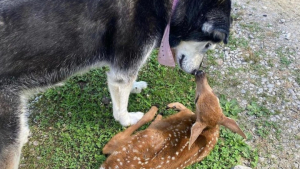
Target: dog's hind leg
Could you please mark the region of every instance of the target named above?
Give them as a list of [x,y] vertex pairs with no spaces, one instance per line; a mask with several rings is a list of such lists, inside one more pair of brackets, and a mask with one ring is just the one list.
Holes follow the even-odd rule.
[[19,95],[8,89],[0,89],[0,169],[16,169],[18,168],[21,152],[22,147],[27,141],[29,133],[29,129],[27,125],[27,118],[25,112],[26,111],[22,111],[22,102]]

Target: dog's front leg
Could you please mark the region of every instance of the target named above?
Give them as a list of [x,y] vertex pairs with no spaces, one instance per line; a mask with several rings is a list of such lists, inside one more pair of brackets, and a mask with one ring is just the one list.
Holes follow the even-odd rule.
[[115,72],[111,71],[108,74],[108,85],[112,100],[113,106],[113,113],[115,120],[119,121],[123,126],[127,126],[132,125],[136,123],[143,117],[143,113],[141,112],[134,112],[128,113],[127,109],[129,96],[132,89],[133,84],[136,78],[136,76],[132,77],[122,76],[124,75],[117,75]]

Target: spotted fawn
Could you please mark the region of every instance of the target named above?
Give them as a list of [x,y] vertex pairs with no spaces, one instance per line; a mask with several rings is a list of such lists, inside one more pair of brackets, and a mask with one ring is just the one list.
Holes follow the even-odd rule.
[[196,91],[196,113],[194,113],[183,105],[179,103],[170,103],[167,108],[172,108],[181,111],[163,120],[161,115],[157,115],[155,119],[146,130],[140,131],[135,134],[132,133],[146,123],[151,121],[154,117],[158,109],[157,107],[153,106],[138,123],[128,128],[124,131],[116,135],[107,143],[103,149],[103,153],[110,155],[100,168],[101,169],[145,168],[146,169],[155,168],[170,169],[183,168],[192,164],[200,161],[208,155],[218,141],[219,133],[219,125],[222,125],[237,133],[246,139],[245,133],[243,133],[234,120],[226,117],[222,112],[219,101],[208,84],[207,79],[204,72],[200,71],[195,73],[197,86]]

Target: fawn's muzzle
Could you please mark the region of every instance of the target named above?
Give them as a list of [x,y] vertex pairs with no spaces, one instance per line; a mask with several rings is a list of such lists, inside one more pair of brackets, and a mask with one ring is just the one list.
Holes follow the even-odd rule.
[[197,83],[199,80],[203,80],[206,76],[205,77],[205,72],[201,70],[199,70],[195,72],[195,76]]

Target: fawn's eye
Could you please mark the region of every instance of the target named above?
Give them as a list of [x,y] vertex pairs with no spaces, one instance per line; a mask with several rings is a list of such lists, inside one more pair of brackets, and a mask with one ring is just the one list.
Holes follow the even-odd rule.
[[207,43],[205,46],[206,50],[207,49],[212,45],[211,43]]

